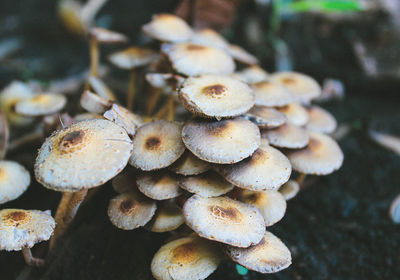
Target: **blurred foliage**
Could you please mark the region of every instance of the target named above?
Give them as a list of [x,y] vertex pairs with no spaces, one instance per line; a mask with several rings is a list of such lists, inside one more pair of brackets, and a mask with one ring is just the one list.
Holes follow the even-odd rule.
[[279,0],[278,4],[281,8],[282,11],[289,12],[304,12],[315,11],[327,13],[348,12],[360,11],[363,9],[361,4],[359,0],[302,0],[298,1],[294,0]]

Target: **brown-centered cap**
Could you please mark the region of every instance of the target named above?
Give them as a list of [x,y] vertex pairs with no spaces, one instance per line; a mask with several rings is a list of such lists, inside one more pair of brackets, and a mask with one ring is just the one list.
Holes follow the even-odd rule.
[[247,247],[259,243],[265,232],[265,223],[263,218],[259,211],[256,207],[225,197],[221,197],[205,198],[198,195],[193,195],[184,203],[183,212],[186,224],[196,232],[199,236],[231,245],[237,247]]
[[285,214],[287,205],[286,204],[286,200],[280,192],[273,190],[258,191],[242,190],[239,195],[239,200],[245,203],[250,204],[258,208],[260,212],[264,218],[266,226],[272,226],[283,218]]
[[194,114],[207,117],[213,117],[218,119],[226,117],[232,117],[240,115],[248,111],[254,105],[255,99],[252,89],[245,83],[237,79],[224,75],[210,74],[206,74],[195,77],[190,77],[184,81],[179,91],[179,98],[183,106]]
[[158,57],[157,53],[150,49],[139,47],[130,47],[121,51],[116,52],[112,54],[108,57],[110,62],[119,68],[128,70],[147,65],[155,61]]
[[303,126],[308,122],[309,118],[307,111],[303,106],[297,103],[293,102],[283,107],[278,108],[278,110],[286,116],[289,123],[291,123],[297,126]]
[[276,189],[289,180],[291,172],[291,164],[284,154],[283,154],[278,150],[262,142],[260,146],[252,155],[252,156],[242,161],[232,165],[224,165],[219,167],[219,171],[224,177],[228,181],[238,187],[256,191],[271,189]]
[[15,109],[16,112],[22,115],[29,116],[41,116],[46,115],[53,114],[63,109],[66,104],[67,100],[65,96],[60,94],[50,93],[45,94],[37,94],[30,98],[22,100],[16,104]]
[[30,175],[28,171],[21,165],[17,162],[4,160],[0,160],[0,204],[13,200],[17,198],[26,191],[30,183]]
[[162,204],[158,206],[155,216],[152,219],[146,226],[150,231],[155,232],[166,232],[174,230],[181,226],[184,222],[183,214],[182,213],[182,209],[175,204],[170,202]]
[[289,151],[287,155],[292,165],[293,169],[304,174],[327,175],[340,168],[343,162],[343,153],[337,143],[330,136],[315,132],[308,132],[310,139],[307,147],[299,150]]
[[204,239],[190,235],[190,236],[177,239],[170,242],[162,246],[153,257],[151,264],[151,270],[155,279],[160,280],[182,279],[191,280],[199,280],[207,278],[212,273],[216,270],[222,258],[222,254],[216,244]]
[[181,131],[182,127],[180,124],[163,120],[156,120],[158,121],[153,121],[142,126],[138,129],[133,139],[133,144],[134,148],[133,153],[129,161],[130,164],[137,168],[147,171],[164,168],[170,165],[178,159],[183,153],[185,149],[181,137]]
[[267,139],[271,145],[281,148],[299,149],[308,145],[309,137],[306,130],[300,127],[294,125],[290,123],[287,123],[277,128],[262,131],[262,137]]
[[8,123],[6,117],[0,108],[0,160],[1,160],[5,157],[7,150],[8,143],[9,137],[9,130]]
[[195,76],[203,74],[231,74],[235,68],[234,60],[230,56],[220,49],[188,43],[177,43],[175,44],[166,44],[162,45],[162,52],[167,55],[175,71],[188,76]]
[[252,65],[240,71],[234,73],[233,76],[249,84],[253,84],[265,81],[269,81],[270,80],[269,76],[270,77],[269,73],[268,73],[259,66],[255,65]]
[[229,257],[235,262],[249,269],[262,273],[276,273],[290,266],[291,264],[291,253],[284,243],[277,237],[270,232],[266,231],[262,239],[259,244],[246,248],[237,248],[230,246],[226,246],[226,251]]
[[245,117],[245,118],[251,121],[255,124],[260,128],[273,128],[278,127],[286,123],[287,119],[285,115],[277,110],[276,109],[262,106],[255,106],[243,116]]
[[291,92],[282,85],[276,82],[269,78],[265,78],[263,81],[251,84],[256,98],[255,104],[261,106],[275,107],[279,107],[287,105],[293,101],[294,97]]
[[86,110],[91,113],[99,114],[103,114],[105,111],[109,110],[112,105],[113,104],[111,100],[103,98],[97,94],[92,92],[88,90],[85,90],[81,96],[80,101],[80,105]]
[[241,47],[237,45],[231,45],[233,44],[227,46],[227,52],[236,60],[242,63],[251,65],[258,64],[259,62],[257,58]]
[[97,41],[103,44],[108,44],[123,43],[129,40],[128,39],[124,34],[98,27],[95,27],[90,29],[89,34],[90,36],[95,38],[96,40]]
[[260,145],[260,132],[257,126],[250,121],[243,118],[235,118],[233,119],[227,119],[220,121],[192,120],[186,123],[182,130],[182,138],[185,145],[193,154],[203,160],[214,163],[227,164],[238,162],[250,156]]
[[112,107],[103,114],[104,118],[105,118],[113,122],[126,130],[129,136],[133,137],[138,127],[139,127],[144,124],[144,122],[142,118],[138,115],[133,113],[127,109],[119,105],[113,103]]
[[192,36],[193,32],[188,24],[182,19],[174,15],[170,14],[159,14],[157,15],[153,15],[151,22],[148,23],[142,26],[142,31],[147,35],[155,39],[166,42],[178,42],[187,41]]
[[204,28],[206,29],[199,30],[195,32],[194,33],[190,40],[190,42],[194,44],[199,45],[207,46],[220,49],[225,50],[228,48],[229,44],[227,40],[224,37],[214,30],[209,28]]
[[200,174],[207,171],[211,169],[211,164],[198,158],[194,155],[190,151],[186,149],[182,156],[175,162],[169,167],[169,169],[177,174],[186,176],[191,175],[195,175]]
[[116,96],[115,95],[109,87],[99,78],[94,76],[90,76],[88,80],[90,86],[98,95],[107,100],[115,101],[116,100]]
[[279,188],[279,191],[287,201],[295,197],[296,196],[300,189],[300,187],[296,180],[289,180],[288,182],[283,185]]
[[314,105],[305,109],[308,111],[309,119],[307,125],[306,123],[306,128],[311,131],[312,131],[329,134],[333,132],[336,129],[337,125],[336,119],[328,111],[318,106]]
[[138,174],[137,170],[131,167],[127,167],[126,169],[113,178],[112,182],[112,186],[115,192],[119,193],[119,194],[132,191],[138,191],[137,187],[136,180]]
[[147,172],[142,174],[138,177],[136,182],[139,190],[148,197],[149,197],[155,200],[164,200],[174,198],[180,196],[183,192],[178,183],[178,177],[174,173],[164,170],[162,171]]
[[74,192],[84,189],[92,188],[103,184],[118,174],[125,167],[132,152],[132,142],[124,129],[107,120],[95,119],[93,120],[81,121],[55,133],[46,139],[39,151],[35,164],[35,176],[38,182],[50,189],[58,191]]
[[157,208],[156,202],[142,195],[138,192],[133,191],[120,194],[111,200],[109,204],[108,211],[108,215],[110,220],[112,224],[121,229],[126,230],[132,230],[145,225],[151,220],[155,213]]
[[31,248],[38,242],[49,240],[55,227],[55,221],[47,211],[14,209],[4,209],[0,211],[0,250],[17,251],[26,248]]
[[295,99],[299,102],[308,104],[311,100],[321,95],[321,89],[318,83],[312,78],[304,74],[299,73],[295,72],[278,72],[271,75],[272,79],[282,84],[290,90],[295,97]]
[[191,193],[197,194],[203,197],[217,197],[225,194],[233,190],[234,186],[214,171],[211,171],[200,175],[184,177],[179,180],[180,187]]

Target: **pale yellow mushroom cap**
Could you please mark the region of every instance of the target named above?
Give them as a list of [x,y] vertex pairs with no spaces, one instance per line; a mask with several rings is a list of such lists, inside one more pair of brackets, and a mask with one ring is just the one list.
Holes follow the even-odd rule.
[[224,37],[214,30],[209,28],[206,28],[201,30],[194,32],[193,36],[191,37],[190,42],[194,44],[199,45],[207,46],[224,50],[228,49],[229,43]]
[[38,242],[49,240],[55,227],[55,222],[51,215],[46,212],[35,210],[9,209],[0,210],[0,250],[15,251],[21,250],[23,248],[31,248]]
[[131,47],[114,53],[109,56],[109,61],[116,66],[122,69],[130,70],[131,69],[149,64],[156,60],[158,56],[153,50],[145,48],[139,47]]
[[278,108],[278,110],[286,116],[289,123],[291,123],[294,125],[299,126],[303,126],[308,122],[309,118],[309,116],[307,111],[302,105],[293,102],[283,107]]
[[0,204],[13,200],[17,198],[26,191],[30,183],[30,175],[28,171],[24,167],[18,163],[13,161],[0,160]]
[[73,117],[73,122],[77,122],[89,120],[94,119],[104,119],[102,115],[96,113],[92,113],[86,112],[88,113],[82,113],[78,114]]
[[226,251],[228,255],[232,260],[249,269],[262,273],[276,273],[290,266],[291,264],[291,254],[289,250],[281,240],[270,232],[266,231],[260,243],[248,248],[237,248],[229,246],[226,247]]
[[112,104],[113,104],[111,100],[102,97],[97,94],[92,92],[88,90],[85,90],[81,96],[80,101],[80,105],[87,111],[91,113],[99,114],[103,114],[103,113],[111,108]]
[[257,58],[241,47],[237,45],[232,45],[232,44],[227,47],[227,52],[236,60],[242,63],[251,65],[258,64],[259,62]]
[[88,81],[91,87],[98,95],[106,100],[116,101],[116,97],[115,95],[112,91],[107,85],[106,83],[99,78],[94,76],[90,76],[88,79]]
[[138,173],[136,169],[132,168],[126,168],[123,172],[119,173],[116,177],[113,178],[112,182],[112,186],[115,192],[119,193],[123,193],[131,191],[137,191],[137,186],[136,182],[137,174]]
[[160,280],[172,280],[176,279],[195,280],[201,280],[207,278],[210,274],[216,270],[222,258],[221,254],[218,249],[217,245],[211,242],[195,236],[190,236],[188,237],[180,238],[163,245],[154,256],[151,263],[151,270],[155,279]]
[[190,77],[184,81],[179,91],[179,99],[184,107],[193,113],[201,116],[219,118],[238,116],[248,111],[254,105],[255,99],[252,89],[245,83],[225,75],[207,74],[194,77]]
[[277,110],[276,109],[262,106],[255,106],[243,116],[245,117],[245,118],[251,121],[255,124],[260,128],[273,128],[278,127],[286,123],[287,119],[285,115]]
[[117,32],[98,27],[93,27],[95,28],[91,28],[89,32],[90,36],[94,37],[97,41],[101,43],[106,44],[122,43],[128,41],[128,38],[123,34]]
[[312,78],[304,74],[299,73],[295,72],[278,72],[271,75],[272,79],[282,84],[290,90],[295,97],[296,101],[307,104],[313,99],[321,95],[321,89],[318,83]]
[[64,95],[58,94],[49,93],[47,94],[38,94],[30,98],[24,99],[17,103],[15,107],[16,112],[22,115],[27,116],[39,116],[53,114],[61,110],[65,107],[67,100]]
[[270,75],[264,70],[260,67],[256,65],[252,65],[238,72],[233,73],[232,75],[236,78],[241,80],[249,84],[253,84],[270,80]]
[[300,187],[298,183],[294,180],[289,180],[288,182],[283,185],[279,188],[279,191],[287,201],[295,197],[300,190]]
[[177,174],[186,176],[191,175],[195,175],[200,174],[207,171],[211,169],[212,166],[209,163],[198,158],[194,155],[189,150],[185,150],[184,154],[175,162],[169,167],[169,169]]
[[290,123],[286,123],[280,127],[268,130],[264,130],[262,133],[262,137],[267,139],[271,145],[282,148],[298,149],[307,146],[309,139],[309,137],[306,130],[300,127],[294,125]]
[[255,95],[256,99],[255,104],[261,106],[275,107],[279,107],[287,105],[294,100],[294,97],[289,90],[285,88],[285,87],[269,78],[265,78],[263,81],[255,83],[251,85]]
[[329,134],[333,132],[336,129],[337,125],[336,119],[329,112],[322,108],[314,105],[308,108],[306,108],[308,113],[309,117],[308,123],[306,124],[306,128],[311,131],[312,131]]
[[134,167],[147,171],[164,168],[170,165],[178,159],[183,153],[185,149],[181,137],[181,131],[182,127],[180,124],[163,120],[159,120],[157,121],[153,121],[142,126],[138,129],[133,139],[133,144],[134,148],[133,153],[129,161]]
[[103,184],[118,174],[125,167],[132,152],[132,143],[125,130],[108,120],[94,119],[79,122],[57,132],[46,139],[39,151],[35,165],[35,176],[38,181],[47,188],[59,191],[75,192],[84,189],[92,188]]
[[164,200],[174,198],[180,196],[183,192],[181,188],[179,187],[177,175],[171,172],[167,171],[157,171],[153,172],[147,172],[142,174],[138,177],[136,182],[139,190],[148,197],[149,197],[155,200]]
[[138,115],[131,112],[127,109],[119,105],[113,103],[112,107],[103,114],[104,118],[105,118],[113,122],[121,127],[125,129],[129,136],[133,137],[138,127],[139,127],[144,124],[144,122],[142,118]]
[[154,215],[157,208],[157,206],[155,202],[142,195],[138,191],[133,191],[120,194],[111,200],[109,204],[108,211],[108,215],[110,220],[112,224],[121,229],[126,230],[132,230],[145,225],[149,222]]
[[265,231],[265,223],[263,218],[259,211],[256,207],[225,197],[221,197],[205,198],[198,195],[193,195],[184,203],[183,212],[186,224],[202,237],[238,247],[247,247],[259,243],[263,236]]
[[160,14],[156,15],[153,15],[151,22],[148,23],[142,26],[142,31],[147,35],[153,38],[161,41],[170,42],[179,42],[186,41],[192,36],[193,32],[188,24],[182,19],[174,15],[170,14]]
[[185,145],[192,153],[201,159],[210,162],[224,164],[231,164],[242,160],[250,156],[260,145],[260,133],[258,127],[250,121],[243,118],[237,118],[233,119],[227,119],[220,121],[193,120],[186,123],[182,130],[182,138]]
[[188,43],[177,43],[175,44],[166,44],[162,45],[162,52],[167,55],[175,71],[188,76],[195,76],[203,74],[231,74],[235,68],[234,60],[230,56],[220,49]]
[[343,153],[337,143],[329,136],[315,132],[309,132],[310,139],[307,147],[299,150],[289,151],[287,155],[292,165],[293,169],[304,174],[325,175],[329,174],[340,168],[343,162]]
[[155,215],[151,221],[146,226],[150,231],[155,232],[166,232],[174,230],[181,226],[184,222],[182,211],[178,206],[172,203],[165,203],[158,207]]

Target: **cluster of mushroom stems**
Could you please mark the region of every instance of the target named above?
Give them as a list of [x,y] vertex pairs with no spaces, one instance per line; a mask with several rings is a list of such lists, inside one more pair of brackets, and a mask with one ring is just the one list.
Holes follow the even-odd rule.
[[[34,121],[33,117],[41,117],[47,136],[38,153],[34,167],[35,179],[45,187],[63,193],[54,220],[48,213],[35,210],[4,209],[0,211],[0,250],[25,250],[39,241],[51,239],[49,248],[54,251],[89,190],[103,185],[110,180],[117,195],[109,202],[108,215],[112,224],[123,230],[132,230],[141,227],[153,232],[173,231],[178,233],[155,254],[151,263],[152,274],[157,279],[205,279],[217,268],[221,260],[227,257],[246,268],[263,273],[275,273],[291,265],[291,252],[280,239],[265,229],[279,222],[284,216],[288,200],[296,196],[306,175],[327,175],[340,168],[344,157],[337,143],[328,135],[336,129],[336,120],[328,111],[310,103],[321,94],[320,85],[309,76],[295,72],[268,73],[259,66],[257,58],[238,46],[231,44],[212,29],[194,30],[182,19],[170,14],[155,15],[141,30],[152,39],[152,48],[133,46],[109,55],[109,62],[119,68],[130,72],[125,105],[121,105],[116,96],[99,75],[100,49],[102,44],[126,43],[128,38],[122,34],[101,28],[90,28],[90,73],[80,99],[80,108],[88,111],[71,117],[67,114],[60,115],[68,100],[63,94],[47,93],[36,94],[22,82],[14,82],[2,92],[1,106],[10,125],[25,125]],[[0,204],[15,199],[24,192],[30,183],[29,172],[18,163],[2,160],[0,164]],[[148,87],[138,92],[135,81],[144,72]],[[14,241],[8,234],[14,230],[21,232]],[[140,109],[135,100],[144,100],[147,105]],[[296,179],[291,179],[293,169],[298,174]],[[30,261],[33,266],[44,262]]]

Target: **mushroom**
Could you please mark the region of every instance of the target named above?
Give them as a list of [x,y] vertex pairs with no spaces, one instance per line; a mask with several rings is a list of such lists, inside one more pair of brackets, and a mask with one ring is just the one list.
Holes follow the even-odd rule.
[[137,176],[137,170],[133,168],[127,168],[112,179],[112,186],[115,192],[119,193],[119,194],[131,191],[133,191],[137,190],[136,178]]
[[230,44],[227,48],[227,52],[236,60],[239,62],[246,64],[252,65],[260,63],[259,62],[259,60],[254,56],[241,47],[237,45]]
[[303,126],[308,122],[309,118],[307,110],[301,105],[297,103],[293,102],[283,107],[277,108],[277,110],[284,114],[287,118],[288,122],[294,125],[299,126]]
[[30,183],[30,175],[28,171],[24,167],[18,163],[13,161],[0,160],[0,204],[13,200],[17,198],[25,192],[28,187]]
[[182,211],[176,204],[169,202],[161,204],[158,208],[155,215],[152,219],[146,226],[146,228],[153,232],[166,232],[174,230],[181,226],[184,222]]
[[198,158],[194,155],[189,150],[185,150],[185,151],[181,157],[170,166],[169,165],[169,169],[177,174],[186,176],[191,175],[195,175],[200,174],[207,171],[211,169],[212,166],[209,163]]
[[294,98],[293,94],[287,89],[282,85],[276,82],[269,78],[264,78],[263,81],[258,82],[251,85],[252,88],[256,97],[255,104],[261,106],[276,107],[280,107],[285,106],[292,102],[293,102]]
[[106,99],[88,90],[85,90],[81,96],[80,101],[80,105],[86,110],[91,113],[100,114],[102,114],[111,108],[112,104],[113,104],[111,100]]
[[309,137],[306,130],[302,128],[289,123],[286,123],[280,127],[268,130],[262,130],[262,137],[267,139],[271,145],[281,148],[285,148],[296,149],[303,148],[308,145]]
[[252,65],[238,72],[233,73],[232,76],[245,82],[249,84],[255,84],[260,82],[269,81],[270,81],[270,75],[258,65]]
[[300,189],[300,187],[297,181],[295,180],[290,180],[287,182],[279,188],[279,191],[287,201],[295,197],[299,191]]
[[174,198],[179,196],[184,192],[180,188],[178,184],[178,180],[177,175],[169,171],[157,171],[155,172],[150,172],[144,173],[139,176],[136,181],[138,188],[143,194],[155,200],[164,200]]
[[95,76],[89,76],[88,81],[89,86],[95,91],[98,95],[107,100],[116,101],[117,98],[110,88],[107,86],[105,82],[104,82],[99,78]]
[[217,32],[215,30],[208,28],[204,28],[206,29],[195,31],[190,40],[191,43],[198,45],[206,46],[216,48],[223,50],[227,50],[229,46],[229,42],[222,36]]
[[4,209],[0,211],[0,250],[13,251],[17,251],[22,250],[24,258],[27,264],[31,266],[42,266],[45,264],[45,260],[32,257],[31,248],[38,242],[49,240],[53,232],[55,225],[55,221],[47,211],[43,212],[38,210]]
[[53,114],[58,112],[64,108],[67,102],[66,96],[59,94],[51,93],[43,94],[37,94],[33,97],[24,99],[16,103],[15,110],[18,113],[25,116],[41,116]]
[[170,14],[160,14],[156,15],[153,15],[151,22],[148,23],[142,26],[142,31],[147,35],[155,39],[166,42],[181,42],[186,41],[192,36],[193,32],[190,27],[185,21],[178,17],[174,15]]
[[119,105],[115,104],[113,104],[109,110],[108,110],[103,114],[104,118],[105,118],[111,121],[125,129],[130,137],[132,137],[135,135],[137,128],[144,124],[142,117],[131,112],[127,109]]
[[266,107],[262,106],[254,106],[251,110],[246,113],[243,117],[251,121],[255,124],[260,128],[273,128],[278,127],[286,123],[287,119],[285,115],[282,113],[273,108]]
[[322,133],[329,134],[335,131],[337,124],[336,120],[329,112],[318,106],[314,105],[310,107],[307,107],[306,109],[309,117],[306,126],[305,126],[307,130],[318,132]]
[[1,110],[0,111],[0,160],[4,159],[5,155],[6,155],[9,137],[9,130],[7,120],[5,116]]

